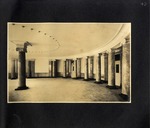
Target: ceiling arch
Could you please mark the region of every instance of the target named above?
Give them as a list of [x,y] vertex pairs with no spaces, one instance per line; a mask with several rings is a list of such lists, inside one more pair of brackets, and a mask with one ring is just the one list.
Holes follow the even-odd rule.
[[33,58],[38,57],[56,57],[71,56],[79,54],[83,54],[98,48],[101,48],[107,45],[112,40],[113,40],[120,31],[122,28],[124,24],[122,23],[9,23],[8,26],[8,37],[9,49],[9,53],[12,57],[16,57],[17,53],[15,48],[17,43],[18,44],[22,44],[27,41],[31,43],[33,47],[28,47],[27,57]]

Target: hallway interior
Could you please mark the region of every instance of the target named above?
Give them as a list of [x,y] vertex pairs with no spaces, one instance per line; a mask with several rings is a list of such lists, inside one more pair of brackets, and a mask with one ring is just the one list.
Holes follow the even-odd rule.
[[10,84],[8,91],[9,89],[9,101],[11,102],[15,101],[16,102],[31,102],[29,103],[36,102],[57,102],[55,103],[60,102],[77,102],[75,103],[82,102],[100,102],[123,101],[119,95],[120,92],[121,94],[121,89],[111,89],[113,90],[106,88],[106,85],[108,84],[97,84],[93,82],[95,81],[84,81],[81,79],[75,79],[65,78],[67,79],[61,78],[41,78],[35,79],[37,78],[33,78],[31,79],[27,79],[27,86],[31,89],[29,89],[22,91],[15,91],[16,86],[17,88],[18,81],[16,80],[8,80],[8,81]]
[[100,102],[102,103],[126,101],[131,102],[131,92],[130,77],[131,69],[130,67],[131,63],[130,59],[131,51],[131,23],[58,23],[18,23],[10,22],[8,26],[8,63],[7,67],[8,71],[8,102],[14,102],[12,103],[21,102],[32,103],[36,102],[45,103],[86,103],[94,103]]

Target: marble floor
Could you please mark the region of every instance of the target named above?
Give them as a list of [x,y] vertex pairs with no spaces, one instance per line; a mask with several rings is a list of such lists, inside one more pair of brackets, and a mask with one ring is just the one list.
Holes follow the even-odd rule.
[[58,78],[35,78],[37,79],[31,78],[33,79],[26,79],[27,87],[28,85],[29,89],[16,91],[15,90],[18,86],[18,80],[8,80],[8,102],[22,102],[33,103],[37,102],[42,103],[55,103],[59,102],[72,103],[83,103],[88,102],[86,103],[109,102],[126,102],[118,95],[121,93],[121,89],[110,89],[106,88],[106,84],[97,84],[93,82],[95,81],[83,81],[82,79]]

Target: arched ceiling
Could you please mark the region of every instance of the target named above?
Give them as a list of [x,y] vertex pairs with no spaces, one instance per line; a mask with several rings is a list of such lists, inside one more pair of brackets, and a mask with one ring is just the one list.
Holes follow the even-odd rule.
[[16,48],[16,44],[22,44],[27,41],[31,43],[33,47],[29,46],[27,51],[27,57],[33,58],[38,57],[49,57],[68,56],[78,54],[80,54],[96,49],[96,48],[105,46],[109,41],[115,37],[115,36],[120,30],[123,24],[119,23],[9,23],[8,26],[8,35],[9,51],[9,55],[13,57],[17,56]]

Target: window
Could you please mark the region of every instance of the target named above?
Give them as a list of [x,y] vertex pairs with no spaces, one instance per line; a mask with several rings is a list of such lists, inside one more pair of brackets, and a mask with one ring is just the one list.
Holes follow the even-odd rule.
[[119,64],[116,64],[116,73],[119,73]]
[[120,54],[116,54],[118,55],[115,55],[115,60],[120,60]]

